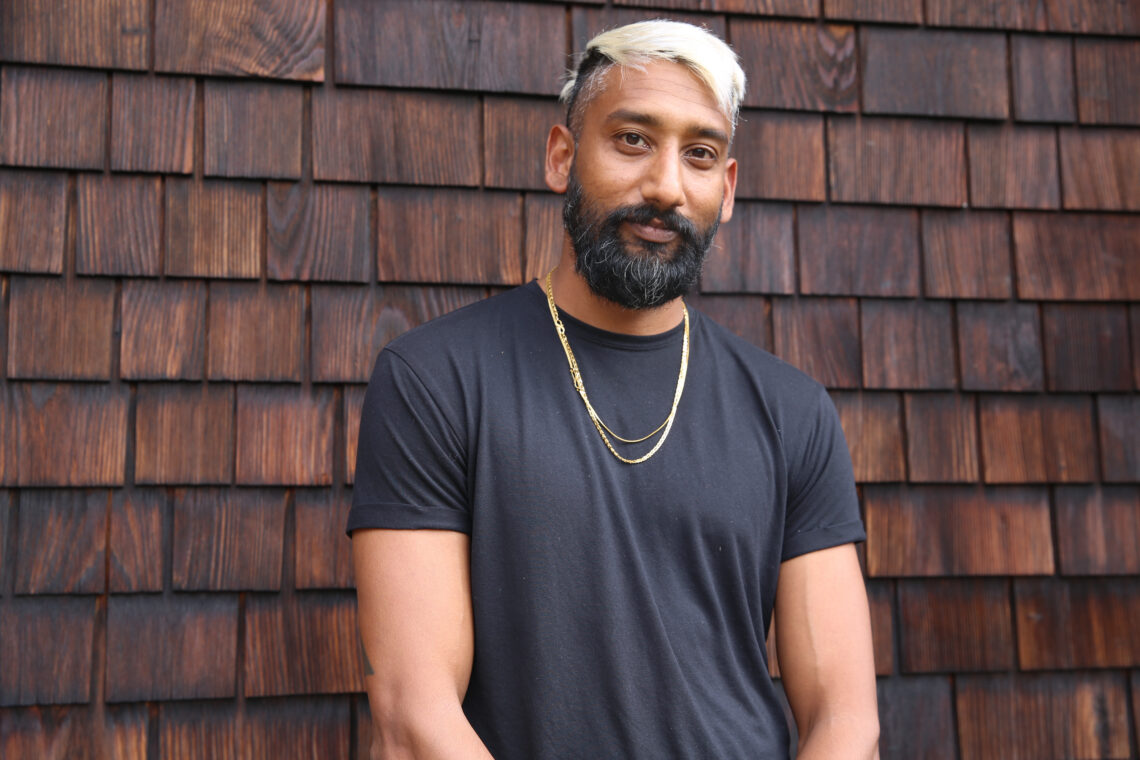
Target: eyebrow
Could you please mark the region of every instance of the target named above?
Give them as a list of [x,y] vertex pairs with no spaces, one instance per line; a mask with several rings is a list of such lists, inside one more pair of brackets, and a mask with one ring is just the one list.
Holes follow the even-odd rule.
[[[605,123],[622,122],[631,122],[649,127],[659,128],[664,124],[658,117],[642,112],[625,109],[619,109],[610,113],[605,119]],[[694,136],[727,144],[729,140],[728,135],[721,130],[705,126],[693,125],[688,128],[687,133]]]

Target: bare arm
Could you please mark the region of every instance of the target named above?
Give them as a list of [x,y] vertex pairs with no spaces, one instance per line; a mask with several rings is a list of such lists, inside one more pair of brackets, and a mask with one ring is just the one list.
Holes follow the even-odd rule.
[[782,679],[799,731],[799,759],[861,759],[878,758],[878,715],[869,610],[864,583],[853,544],[847,544],[798,556],[781,564],[775,614],[779,666]]
[[353,552],[358,600],[358,619],[366,665],[366,683],[373,723],[372,760],[490,760],[491,756],[463,714],[461,705],[469,682],[473,655],[473,628],[469,571],[469,537],[461,532],[438,530],[359,530],[353,533]]

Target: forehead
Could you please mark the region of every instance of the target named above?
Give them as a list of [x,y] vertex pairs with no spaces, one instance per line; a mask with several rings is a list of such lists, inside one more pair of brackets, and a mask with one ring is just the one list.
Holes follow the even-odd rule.
[[614,66],[604,73],[598,93],[590,102],[585,111],[586,122],[602,123],[617,111],[642,113],[686,122],[686,126],[699,130],[713,129],[731,134],[731,125],[712,92],[697,76],[684,65],[670,61],[651,61],[640,68]]

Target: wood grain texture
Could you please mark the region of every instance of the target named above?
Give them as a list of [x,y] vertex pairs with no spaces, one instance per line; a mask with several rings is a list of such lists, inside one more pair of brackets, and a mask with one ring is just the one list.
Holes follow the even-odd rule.
[[254,278],[260,274],[262,214],[262,191],[260,185],[250,182],[172,178],[166,181],[166,206],[165,210],[166,252],[165,274],[173,276],[193,277]]
[[379,228],[378,271],[380,281],[464,284],[522,284],[522,200],[514,193],[416,188],[380,188],[378,199]]
[[1011,35],[1011,60],[1013,84],[1013,114],[1020,121],[1071,121],[1075,119],[1073,67],[1073,45],[1071,39],[1060,37],[1048,37],[1032,35]]
[[717,11],[723,11],[750,14],[792,16],[813,17],[819,14],[819,0],[711,0],[713,9]]
[[765,350],[771,351],[771,307],[768,299],[750,295],[703,294],[686,296],[685,303],[705,314],[740,337]]
[[234,388],[226,385],[144,384],[137,388],[135,419],[135,482],[146,484],[187,484],[228,483],[232,479],[234,467]]
[[479,129],[480,105],[476,96],[432,93],[413,93],[372,89],[320,88],[313,93],[313,155],[314,175],[317,180],[478,186],[481,176],[479,160],[482,151]]
[[740,57],[747,81],[744,104],[748,106],[802,110],[855,111],[858,105],[858,69],[854,26],[734,19],[730,28],[734,49]]
[[351,540],[344,534],[353,493],[347,490],[311,489],[298,489],[295,494],[295,533],[294,578],[297,589],[334,588],[351,588],[354,582]]
[[[470,89],[498,92],[557,94],[565,65],[567,32],[565,9],[549,4],[445,0],[426,2],[403,0],[375,3],[368,0],[344,0],[336,5],[336,80],[343,83],[437,89]],[[425,50],[436,51],[431,57],[422,56]]]
[[1054,573],[1054,563],[1048,494],[1044,487],[983,488],[968,486],[944,486],[866,485],[862,492],[868,538],[866,549],[868,575],[873,576],[1015,575]]
[[[678,21],[704,27],[723,39],[727,38],[725,16],[693,12],[658,5],[654,10],[648,11],[594,0],[597,4],[607,6],[602,8],[583,8],[576,4],[570,8],[571,30],[571,54],[583,51],[591,38],[604,31],[628,24],[655,18]],[[787,12],[780,15],[815,15],[814,9],[809,13],[796,11],[795,6],[815,5],[819,0],[727,0],[725,8],[711,8],[720,11],[726,10],[747,13],[761,13],[764,6],[787,6]],[[704,0],[702,10],[709,10],[718,0]],[[768,13],[776,12],[769,8]]]
[[842,391],[836,391],[831,396],[837,409],[850,453],[856,482],[901,481],[906,480],[906,468],[903,444],[902,403],[898,394]]
[[1014,639],[1008,582],[1002,579],[925,579],[899,581],[899,599],[901,638],[901,667],[903,672],[968,671],[1008,670],[1014,666]]
[[956,378],[953,345],[953,324],[950,303],[943,301],[920,301],[863,299],[861,303],[862,368],[863,386],[869,388],[945,389],[956,387]]
[[1140,239],[1140,218],[1116,214],[1013,214],[1013,238],[1015,244],[1018,294],[1021,298],[1051,300],[1140,300],[1140,258],[1135,255],[1136,240]]
[[107,77],[104,73],[46,68],[5,67],[0,72],[0,163],[17,165],[82,169],[102,169],[104,165],[107,121]]
[[206,303],[206,284],[193,281],[161,281],[126,280],[123,285],[121,299],[120,373],[127,379],[200,379],[203,374],[205,347]]
[[1136,211],[1140,210],[1140,145],[1140,130],[1060,128],[1060,153],[1064,209],[1094,209]]
[[933,26],[951,26],[1046,31],[1046,11],[1042,3],[1035,0],[985,0],[981,2],[960,2],[956,0],[926,0],[925,15],[926,23]]
[[334,393],[330,387],[307,390],[300,388],[241,384],[237,388],[236,482],[241,485],[330,485],[332,481]]
[[90,676],[92,664],[92,641],[96,608],[95,597],[64,596],[60,597],[16,597],[6,600],[0,618],[0,660],[5,664],[0,670],[0,706],[41,705],[65,703],[87,703],[90,699]]
[[864,27],[860,36],[863,112],[880,113],[1003,119],[1009,115],[1006,63],[1007,56],[1005,36],[998,34]]
[[110,516],[108,582],[110,592],[128,592],[161,591],[163,583],[163,527],[166,508],[166,495],[159,489],[140,489],[136,490],[117,490],[112,493]]
[[1140,396],[1133,395],[1101,395],[1097,397],[1098,420],[1099,424],[1103,475],[1105,481],[1116,482],[1140,482]]
[[238,760],[241,756],[238,741],[239,718],[237,712],[230,704],[223,702],[199,702],[179,701],[161,703],[159,707],[158,728],[158,738],[163,758],[211,758],[215,760]]
[[91,705],[34,707],[0,710],[0,755],[12,758],[66,758],[70,760],[99,760],[104,757],[126,760],[145,760],[147,756],[147,711],[144,705],[110,707],[99,713]]
[[825,201],[824,134],[822,117],[814,114],[785,113],[742,110],[735,138],[734,154],[742,158],[735,197],[788,200]]
[[562,214],[563,196],[546,193],[528,193],[524,195],[525,218],[525,243],[524,282],[543,277],[558,263],[565,237]]
[[187,174],[193,169],[195,84],[192,78],[138,75],[115,73],[112,77],[111,142],[111,168],[116,171],[139,171]]
[[860,385],[860,352],[857,302],[853,299],[794,299],[774,298],[772,302],[774,353],[805,372],[829,388],[854,388]]
[[1019,395],[983,396],[980,400],[980,417],[983,476],[987,483],[1058,482],[1085,482],[1095,480],[1098,473],[1093,404],[1090,397],[1077,395],[1035,397]]
[[1060,572],[1065,575],[1140,575],[1140,555],[1134,548],[1140,545],[1140,489],[1136,486],[1088,485],[1084,486],[1058,486],[1055,490],[1055,504]]
[[918,214],[912,210],[828,205],[806,206],[799,209],[798,224],[800,259],[800,287],[802,293],[877,296],[917,296],[919,291]]
[[1128,354],[1128,315],[1124,305],[1100,304],[1045,304],[1043,308],[1043,336],[1047,389],[1057,391],[1128,391],[1132,389],[1132,373],[1131,360]]
[[846,19],[866,21],[920,24],[923,20],[922,0],[824,0],[824,15],[829,18]]
[[105,696],[108,702],[233,697],[235,688],[238,603],[236,595],[180,595],[171,596],[143,595],[111,595],[108,604],[106,642],[107,651]]
[[706,259],[701,276],[701,292],[769,293],[791,294],[795,292],[795,211],[792,205],[743,201],[735,204],[732,219],[721,226]]
[[546,140],[551,127],[565,122],[565,109],[555,100],[485,96],[483,100],[483,147],[484,185],[488,187],[525,189],[542,191],[546,189],[544,168]]
[[238,756],[246,760],[276,760],[294,755],[301,748],[309,749],[311,757],[332,760],[349,760],[351,725],[348,699],[331,697],[300,700],[280,699],[267,699],[248,702],[238,742],[239,748]]
[[876,675],[890,675],[895,669],[894,657],[893,612],[894,585],[891,581],[873,580],[867,583],[868,602],[870,609],[874,659]]
[[1135,386],[1140,390],[1140,304],[1132,304],[1129,308],[1130,322],[1131,326],[1133,365]]
[[256,82],[206,80],[204,87],[205,138],[204,172],[208,175],[242,177],[299,178],[301,173],[303,90],[299,85]]
[[115,291],[114,283],[108,280],[13,277],[10,282],[9,337],[7,371],[9,378],[27,378],[93,380],[109,380],[111,368],[111,348]]
[[304,344],[304,293],[301,285],[228,282],[210,283],[207,313],[208,346],[207,357],[207,375],[211,380],[228,380],[301,381]]
[[956,702],[961,760],[983,760],[989,758],[1124,758],[1129,756],[1129,734],[1127,712],[1126,682],[1123,674],[1103,672],[1042,674],[962,675],[956,678]]
[[393,338],[422,323],[483,298],[482,290],[473,288],[390,286],[378,288],[331,286],[312,286],[312,342],[314,347],[313,380],[319,382],[365,382],[369,379],[377,354]]
[[368,188],[317,183],[301,182],[297,183],[269,183],[267,191],[267,276],[272,280],[367,281],[373,248],[369,221],[371,201]]
[[919,394],[909,393],[905,397],[907,452],[910,480],[914,482],[972,482],[978,480],[980,475],[976,434],[977,430],[975,404],[973,396],[944,393]]
[[87,275],[157,276],[160,272],[160,222],[162,187],[159,178],[113,176],[109,175],[82,175],[77,178],[78,216],[76,272]]
[[996,303],[962,302],[957,305],[958,331],[958,351],[961,367],[962,387],[966,390],[988,390],[1027,391],[1044,389],[1044,376],[1039,311],[1035,304],[1006,302]]
[[828,173],[832,201],[907,204],[962,207],[967,201],[964,131],[961,125],[952,122],[840,117],[828,117]]
[[[1049,0],[1045,4],[1049,29],[1056,32],[1072,32],[1088,34],[1118,34],[1134,36],[1140,34],[1140,9],[1133,3],[1114,0]],[[1019,0],[1026,3],[1031,0]]]
[[[18,548],[14,546],[9,550],[8,541],[9,534],[15,535],[17,526],[12,522],[13,530],[9,531],[10,519],[14,519],[16,508],[14,504],[14,497],[12,491],[5,490],[0,493],[0,596],[10,594],[11,586],[8,580],[10,576],[8,557],[14,556]],[[0,419],[0,425],[4,421]]]
[[245,693],[247,697],[297,694],[363,691],[363,671],[357,634],[355,597],[347,592],[321,594],[298,594],[289,598],[258,596],[247,598],[245,650]]
[[360,385],[346,386],[344,394],[345,467],[346,483],[352,484],[354,480],[357,458],[360,425],[365,391],[365,387]]
[[316,0],[234,0],[221,5],[203,0],[156,0],[154,5],[155,21],[155,67],[156,71],[216,75],[232,75],[316,81],[325,80],[326,3]]
[[1039,209],[1058,208],[1060,204],[1060,192],[1057,167],[1057,144],[1055,131],[1050,127],[1016,126],[1007,123],[1000,126],[969,124],[967,133],[970,168],[970,198],[972,207],[1034,208]]
[[1105,667],[1133,667],[1140,663],[1140,638],[1135,635],[1140,628],[1140,578],[1098,579],[1050,579],[1017,579],[1014,584],[1015,607],[1017,622],[1019,659],[1023,669],[1067,669]]
[[924,295],[936,298],[979,298],[1002,299],[1010,297],[1012,282],[1010,260],[1010,223],[1007,215],[999,212],[977,211],[950,211],[931,209],[921,211]]
[[923,758],[927,760],[957,760],[957,749],[951,678],[939,676],[920,676],[916,677],[880,679],[878,683],[878,702],[880,726],[879,749],[883,760],[907,760],[913,758]]
[[[64,174],[0,170],[0,269],[14,271],[51,273],[59,275],[62,271],[65,237],[67,205],[67,180]],[[36,220],[35,224],[24,223],[30,219]]]
[[17,546],[14,569],[14,590],[16,594],[73,593],[102,593],[105,589],[105,554],[109,493],[99,490],[29,490],[21,493],[18,514]]
[[10,0],[0,5],[0,60],[64,65],[134,69],[146,69],[149,35],[149,14],[147,0],[103,0],[91,3],[72,3],[65,0]]
[[284,491],[202,489],[179,489],[173,496],[172,586],[176,590],[249,590],[270,591],[281,589],[281,579],[286,501]]

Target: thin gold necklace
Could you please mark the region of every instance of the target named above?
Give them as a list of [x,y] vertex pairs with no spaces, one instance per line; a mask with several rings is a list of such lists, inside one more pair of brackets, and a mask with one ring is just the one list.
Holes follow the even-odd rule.
[[[652,457],[661,447],[667,438],[676,415],[686,379],[689,354],[689,316],[686,308],[682,301],[684,327],[681,363],[675,393],[669,414],[665,421],[653,431],[643,437],[635,439],[626,439],[618,435],[602,421],[589,400],[576,359],[572,351],[565,333],[565,328],[559,316],[552,289],[552,276],[557,266],[546,275],[545,286],[548,305],[555,328],[567,358],[574,387],[582,399],[589,416],[607,448],[617,459],[628,464],[642,463]],[[626,443],[637,443],[648,439],[660,431],[660,438],[648,453],[636,459],[629,459],[618,453],[606,432],[619,441]]]

